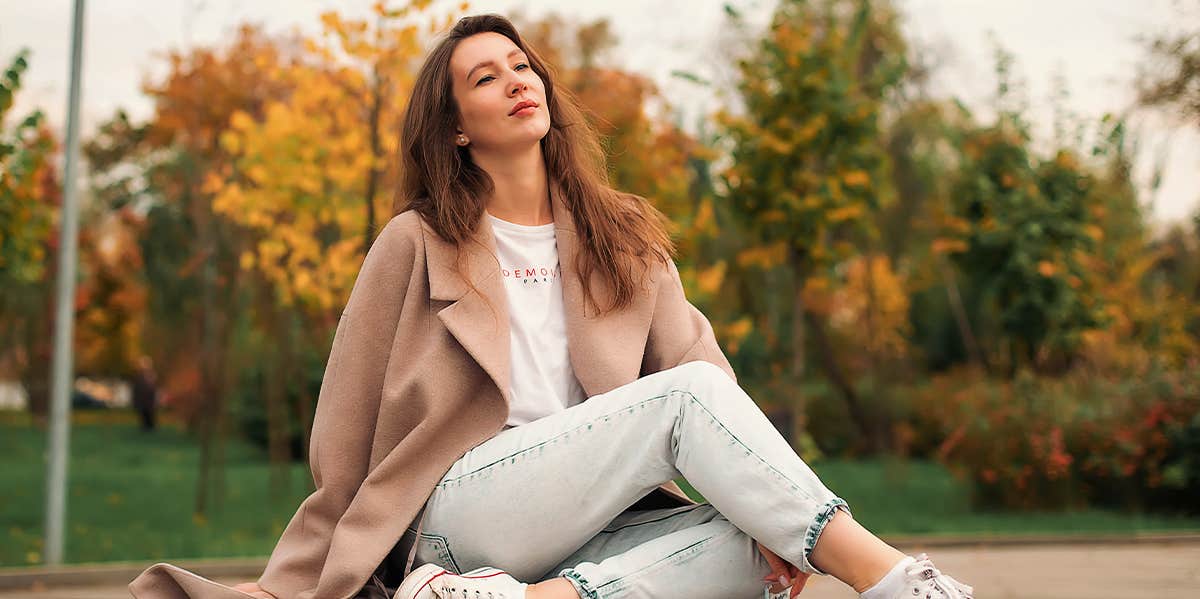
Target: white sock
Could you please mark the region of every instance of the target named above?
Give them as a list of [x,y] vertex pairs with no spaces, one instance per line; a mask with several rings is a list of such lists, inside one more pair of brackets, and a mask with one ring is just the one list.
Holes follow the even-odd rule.
[[905,574],[905,568],[916,561],[913,557],[907,556],[899,562],[873,586],[860,594],[860,599],[890,599],[900,596]]

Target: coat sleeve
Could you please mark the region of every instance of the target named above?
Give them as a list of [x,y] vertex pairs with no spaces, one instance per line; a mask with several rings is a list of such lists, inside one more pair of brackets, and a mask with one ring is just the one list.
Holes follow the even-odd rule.
[[708,361],[720,367],[736,382],[737,377],[717,341],[710,322],[685,296],[677,266],[673,260],[668,259],[668,263],[657,286],[658,290],[643,359],[642,376],[697,360]]
[[368,473],[371,445],[381,400],[384,378],[416,260],[421,257],[419,221],[413,213],[404,213],[389,221],[368,251],[338,323],[320,388],[311,434],[309,463],[316,488],[302,503],[283,532],[259,581],[260,587],[279,598],[298,596],[303,591],[316,587],[336,526]]

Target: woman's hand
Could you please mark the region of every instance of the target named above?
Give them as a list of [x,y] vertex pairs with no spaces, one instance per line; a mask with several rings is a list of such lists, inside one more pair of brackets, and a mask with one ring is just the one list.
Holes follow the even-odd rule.
[[795,566],[787,562],[761,544],[756,541],[758,549],[771,567],[771,573],[762,582],[771,584],[770,593],[777,593],[790,586],[789,599],[793,598],[801,592],[811,574],[802,572]]
[[261,599],[277,599],[275,596],[262,589],[257,582],[246,582],[235,585],[231,588]]

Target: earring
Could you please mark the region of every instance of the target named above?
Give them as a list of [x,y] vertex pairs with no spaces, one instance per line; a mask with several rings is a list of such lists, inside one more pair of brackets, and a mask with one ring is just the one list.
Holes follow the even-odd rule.
[[459,145],[463,145],[463,146],[467,145],[468,141],[468,139],[464,136],[466,135],[459,134],[457,138],[457,141]]

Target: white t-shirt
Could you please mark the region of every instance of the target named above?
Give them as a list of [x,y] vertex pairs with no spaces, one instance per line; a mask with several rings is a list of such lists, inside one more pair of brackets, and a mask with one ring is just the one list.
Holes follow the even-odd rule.
[[508,301],[510,326],[511,385],[510,392],[512,400],[507,425],[514,426],[530,422],[582,402],[587,395],[576,379],[569,358],[562,295],[562,289],[554,223],[533,226],[516,224],[498,218],[488,213],[493,229],[502,276]]

